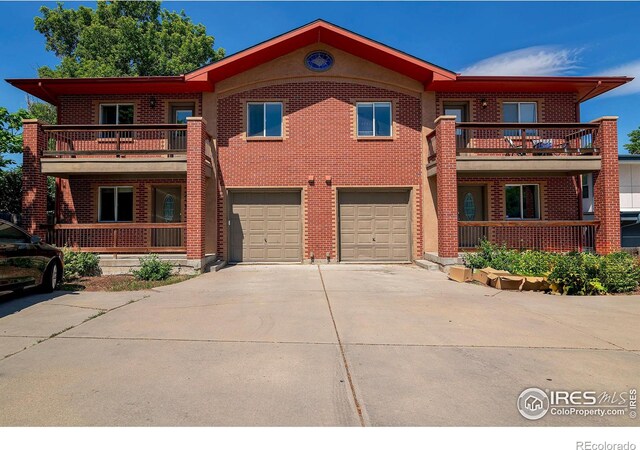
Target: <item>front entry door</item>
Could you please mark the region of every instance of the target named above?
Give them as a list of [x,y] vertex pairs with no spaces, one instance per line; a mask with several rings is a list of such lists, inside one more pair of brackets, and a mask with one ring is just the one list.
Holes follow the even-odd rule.
[[[153,188],[153,200],[154,204],[153,219],[154,223],[178,223],[182,222],[182,190],[181,186],[158,186]],[[167,228],[165,229],[154,229],[152,235],[152,246],[157,247],[180,247],[184,246],[184,238],[182,229]]]
[[[173,105],[171,108],[171,123],[178,124],[186,124],[188,117],[194,117],[194,110],[193,106],[187,105]],[[170,149],[177,150],[186,150],[186,131],[172,131],[170,135],[170,142],[169,140]]]
[[[487,220],[486,205],[485,201],[486,191],[485,186],[477,185],[458,185],[458,222],[479,221],[483,221]],[[459,240],[459,246],[463,248],[475,248],[482,240],[486,238],[486,231],[485,227],[464,227],[460,227]]]

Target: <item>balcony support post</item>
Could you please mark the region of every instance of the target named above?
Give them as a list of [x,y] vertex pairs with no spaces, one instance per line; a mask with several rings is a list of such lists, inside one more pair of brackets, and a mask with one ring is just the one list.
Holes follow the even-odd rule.
[[595,242],[597,253],[606,254],[618,250],[620,246],[620,222],[619,189],[618,147],[617,132],[617,117],[608,116],[597,119],[593,122],[600,124],[595,141],[595,147],[599,148],[601,157],[601,169],[593,174],[594,184],[594,216],[601,222],[597,230]]
[[47,176],[42,173],[41,166],[41,157],[46,145],[46,136],[42,128],[42,124],[36,119],[23,119],[23,157],[22,180],[22,227],[31,234],[41,234],[44,230],[38,226],[47,224]]
[[205,230],[206,208],[206,178],[205,147],[208,136],[206,129],[206,121],[200,117],[188,117],[187,122],[187,186],[186,237],[187,259],[193,262],[196,268],[201,269],[205,254]]
[[438,254],[440,258],[458,258],[458,227],[457,204],[457,178],[456,155],[456,135],[455,116],[440,116],[435,121],[437,157],[436,173],[437,187],[438,246]]

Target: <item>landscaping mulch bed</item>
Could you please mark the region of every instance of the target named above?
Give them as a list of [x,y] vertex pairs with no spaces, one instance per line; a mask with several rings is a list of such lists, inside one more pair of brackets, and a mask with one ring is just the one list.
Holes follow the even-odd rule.
[[106,275],[94,277],[84,277],[68,282],[63,283],[59,289],[69,291],[80,291],[97,292],[104,291],[111,292],[143,290],[178,283],[194,277],[194,275],[174,275],[165,280],[159,281],[144,281],[136,280],[132,275]]

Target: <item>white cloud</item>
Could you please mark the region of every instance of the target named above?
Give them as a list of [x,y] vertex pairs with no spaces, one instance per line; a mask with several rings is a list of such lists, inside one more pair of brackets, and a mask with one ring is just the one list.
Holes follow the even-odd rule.
[[625,64],[604,70],[596,75],[607,76],[628,76],[636,78],[633,81],[613,90],[606,94],[610,96],[620,96],[640,93],[640,60],[636,60]]
[[566,74],[578,68],[578,55],[581,50],[560,48],[551,46],[535,46],[508,52],[484,59],[462,70],[462,75],[510,75],[549,76]]

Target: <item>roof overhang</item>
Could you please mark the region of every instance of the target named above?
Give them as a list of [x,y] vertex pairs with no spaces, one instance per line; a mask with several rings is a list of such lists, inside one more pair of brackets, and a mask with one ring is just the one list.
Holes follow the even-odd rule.
[[156,77],[88,78],[78,78],[6,79],[10,84],[32,95],[57,106],[60,95],[105,94],[142,94],[147,93],[151,94],[174,93],[195,93],[209,90],[208,84],[195,81],[191,82],[186,82],[183,75],[178,76]]
[[459,75],[456,80],[434,80],[427,89],[443,92],[576,92],[580,103],[632,81],[633,77],[567,77],[527,76],[469,76]]
[[205,81],[214,86],[216,82],[220,81],[287,54],[297,49],[316,43],[322,43],[370,61],[421,82],[426,86],[436,80],[455,80],[457,75],[453,72],[395,49],[337,26],[321,20],[317,20],[311,23],[227,57],[221,60],[199,69],[185,75],[187,81]]

